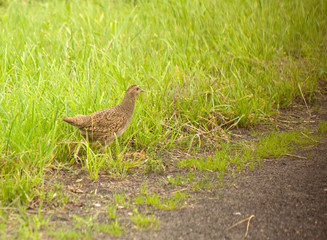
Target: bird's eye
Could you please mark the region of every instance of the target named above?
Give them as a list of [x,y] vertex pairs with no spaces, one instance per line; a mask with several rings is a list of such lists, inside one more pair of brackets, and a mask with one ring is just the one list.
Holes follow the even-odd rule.
[[140,88],[136,88],[137,92],[139,89]]

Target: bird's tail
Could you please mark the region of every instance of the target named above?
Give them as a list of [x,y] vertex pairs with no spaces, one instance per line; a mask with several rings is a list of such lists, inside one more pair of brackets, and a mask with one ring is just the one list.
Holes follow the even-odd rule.
[[62,118],[62,120],[74,126],[78,127],[82,125],[84,121],[84,117],[86,116],[83,115],[78,115],[74,117]]

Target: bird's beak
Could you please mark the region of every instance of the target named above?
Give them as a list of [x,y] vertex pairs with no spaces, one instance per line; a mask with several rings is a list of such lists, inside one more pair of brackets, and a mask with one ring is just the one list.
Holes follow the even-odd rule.
[[144,92],[143,88],[142,90],[141,88],[141,92]]

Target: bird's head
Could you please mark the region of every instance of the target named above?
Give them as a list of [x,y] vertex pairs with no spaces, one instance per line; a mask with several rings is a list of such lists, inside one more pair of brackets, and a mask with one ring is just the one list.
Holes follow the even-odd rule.
[[132,99],[136,99],[136,98],[140,93],[144,91],[145,90],[142,90],[139,86],[135,85],[131,85],[126,92],[125,97],[126,99],[126,97]]

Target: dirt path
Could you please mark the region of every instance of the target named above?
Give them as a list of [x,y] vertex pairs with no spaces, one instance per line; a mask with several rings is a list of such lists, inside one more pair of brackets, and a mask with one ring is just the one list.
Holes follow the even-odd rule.
[[[187,208],[171,211],[161,212],[159,216],[161,220],[160,230],[155,232],[142,232],[132,231],[127,239],[243,239],[245,235],[248,221],[241,223],[234,227],[232,226],[242,220],[254,215],[249,224],[247,239],[327,239],[327,138],[312,150],[297,152],[296,154],[305,158],[295,158],[289,157],[277,160],[266,161],[262,167],[257,168],[253,171],[247,171],[238,176],[232,185],[206,196],[196,204]],[[218,193],[220,198],[216,199]]]

